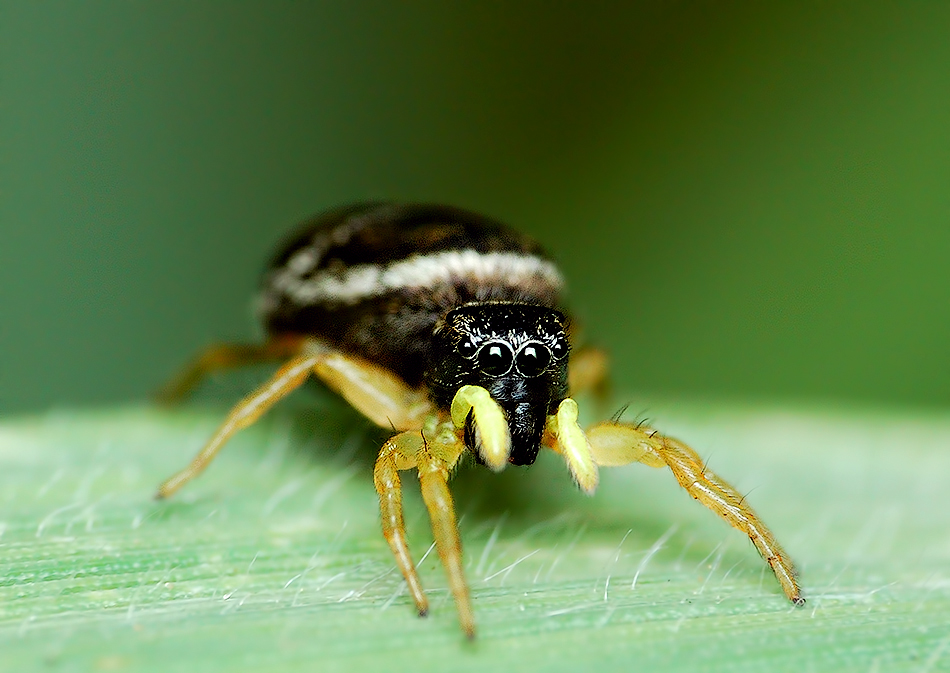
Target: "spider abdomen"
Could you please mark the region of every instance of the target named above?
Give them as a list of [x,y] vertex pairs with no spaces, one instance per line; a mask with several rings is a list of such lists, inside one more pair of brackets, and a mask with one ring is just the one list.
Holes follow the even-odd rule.
[[305,223],[280,250],[265,272],[260,295],[260,318],[271,335],[300,334],[315,336],[346,352],[357,354],[390,369],[413,386],[421,384],[433,350],[433,331],[441,319],[455,307],[474,302],[509,301],[557,308],[563,282],[559,271],[532,240],[498,222],[471,212],[444,205],[358,204],[325,214]]

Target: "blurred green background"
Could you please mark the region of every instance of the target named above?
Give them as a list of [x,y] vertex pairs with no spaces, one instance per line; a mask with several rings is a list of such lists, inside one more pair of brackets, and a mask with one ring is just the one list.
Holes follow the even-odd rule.
[[944,3],[447,3],[1,2],[0,15],[0,412],[142,399],[197,349],[211,341],[256,339],[249,301],[261,266],[285,231],[312,212],[366,197],[450,202],[495,215],[539,237],[562,262],[571,283],[571,302],[594,338],[612,351],[619,388],[665,395],[831,400],[946,407],[950,402],[950,271],[950,4]]

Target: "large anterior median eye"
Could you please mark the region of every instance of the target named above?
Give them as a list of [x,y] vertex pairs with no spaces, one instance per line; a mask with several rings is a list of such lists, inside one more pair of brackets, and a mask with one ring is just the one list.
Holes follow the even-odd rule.
[[520,349],[515,360],[515,364],[519,372],[526,377],[534,377],[543,373],[547,368],[551,360],[551,353],[547,346],[539,342],[529,342]]
[[484,373],[493,376],[501,376],[507,374],[511,369],[514,357],[511,347],[507,343],[499,341],[493,341],[482,346],[478,354],[478,362],[480,370]]

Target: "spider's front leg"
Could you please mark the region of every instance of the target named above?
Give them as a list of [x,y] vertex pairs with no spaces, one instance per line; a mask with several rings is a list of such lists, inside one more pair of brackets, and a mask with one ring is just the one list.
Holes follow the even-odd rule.
[[305,339],[297,335],[284,335],[273,337],[263,344],[245,344],[223,343],[212,345],[201,352],[182,370],[172,379],[167,382],[155,396],[156,401],[162,404],[172,404],[183,400],[201,381],[214,372],[287,359],[298,355]]
[[644,426],[617,422],[602,422],[591,427],[587,434],[594,460],[601,466],[616,466],[639,462],[655,467],[669,467],[677,481],[689,494],[740,531],[746,533],[765,561],[769,564],[788,599],[798,606],[804,603],[797,580],[797,573],[791,560],[770,531],[737,490],[707,468],[695,451],[683,443]]
[[[421,427],[423,419],[433,409],[424,391],[409,386],[392,372],[362,358],[333,349],[314,339],[273,341],[271,346],[246,347],[247,362],[294,347],[294,355],[265,383],[238,403],[231,411],[225,421],[189,465],[161,484],[156,497],[166,499],[203,471],[235,432],[251,425],[281,399],[296,389],[314,374],[377,425],[403,430]],[[190,367],[177,381],[186,383],[169,385],[168,390],[185,390],[213,367],[204,365]],[[237,358],[238,347],[212,348],[209,353],[229,352]]]
[[577,427],[577,405],[569,398],[562,401],[557,413],[549,417],[545,445],[562,454],[579,485],[589,493],[594,489],[585,486],[585,475],[594,474],[592,485],[596,487],[596,466],[609,467],[639,462],[654,467],[669,467],[679,484],[696,499],[735,527],[746,534],[769,565],[789,600],[798,606],[804,603],[793,563],[771,532],[736,489],[706,468],[696,452],[681,442],[643,426],[617,422],[604,422],[594,425],[585,434]]
[[376,462],[374,480],[379,497],[383,532],[406,582],[420,615],[427,614],[428,604],[407,545],[402,505],[401,484],[397,471],[417,468],[422,495],[430,517],[434,540],[455,600],[461,626],[467,637],[473,638],[475,634],[475,620],[463,567],[461,543],[453,501],[448,486],[449,475],[467,449],[464,438],[465,427],[471,417],[474,424],[479,453],[486,463],[498,470],[505,465],[510,451],[510,433],[503,411],[484,388],[468,385],[458,389],[448,413],[430,414],[423,423],[421,430],[410,430],[394,436],[383,447]]
[[460,624],[467,637],[473,638],[475,633],[474,615],[462,563],[462,550],[453,501],[447,485],[450,471],[455,467],[465,450],[461,429],[449,421],[434,415],[427,419],[421,431],[409,431],[398,434],[385,444],[377,460],[373,478],[379,495],[383,531],[413,598],[420,616],[427,614],[428,604],[406,542],[399,470],[417,468],[423,499],[429,513],[435,544],[449,581],[459,615]]
[[398,472],[402,469],[411,469],[417,466],[416,455],[423,446],[422,434],[418,431],[407,431],[394,436],[381,449],[374,468],[374,483],[379,499],[383,534],[406,581],[409,590],[420,616],[426,616],[428,612],[428,602],[425,596],[407,543],[403,511],[401,482]]

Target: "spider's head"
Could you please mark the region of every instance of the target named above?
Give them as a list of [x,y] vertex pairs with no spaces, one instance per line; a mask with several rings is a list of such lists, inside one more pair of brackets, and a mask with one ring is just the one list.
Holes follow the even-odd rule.
[[[429,364],[427,378],[435,403],[447,409],[458,389],[465,385],[475,385],[485,388],[504,411],[511,436],[511,450],[509,462],[515,465],[531,465],[537,457],[547,417],[567,395],[567,370],[569,347],[564,314],[546,307],[528,304],[504,302],[483,302],[463,305],[450,311],[436,329],[432,359]],[[466,445],[475,450],[471,416],[465,430]]]

